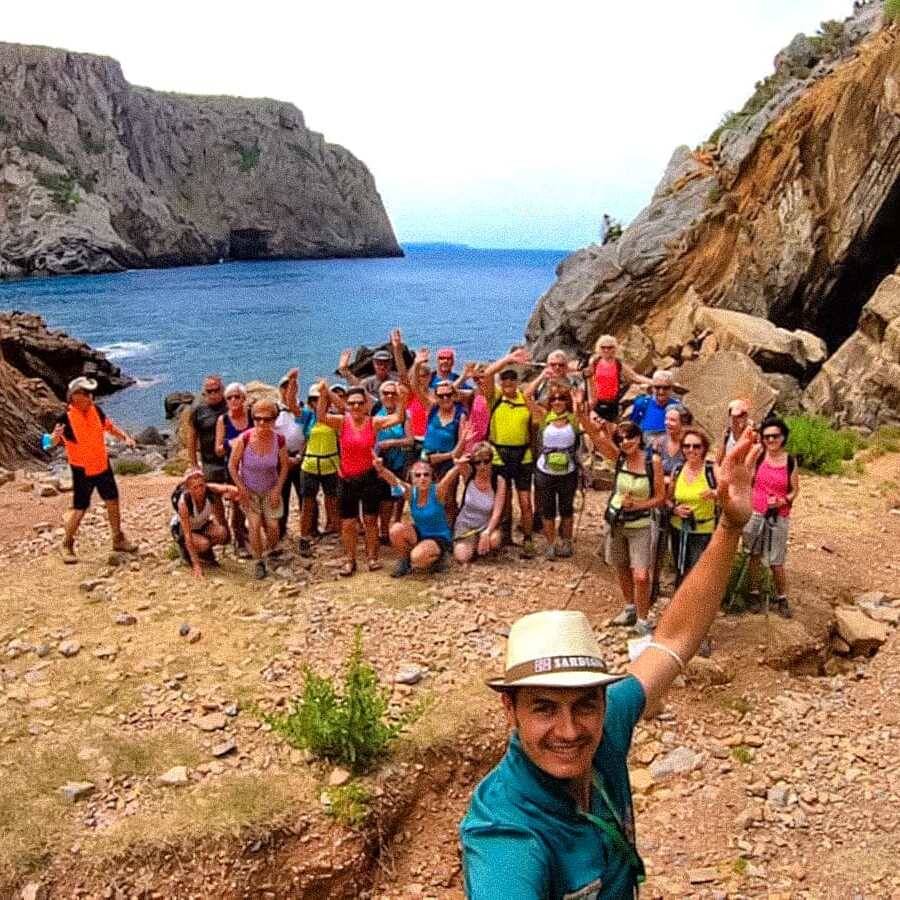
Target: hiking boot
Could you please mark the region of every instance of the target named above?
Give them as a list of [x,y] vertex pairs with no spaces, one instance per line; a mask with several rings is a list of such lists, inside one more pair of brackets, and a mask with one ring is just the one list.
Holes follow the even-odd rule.
[[117,552],[134,553],[138,550],[137,545],[127,539],[124,534],[121,533],[113,539],[112,549]]
[[448,554],[443,551],[436,561],[430,566],[430,572],[433,574],[439,573],[447,571],[449,565],[448,562]]
[[411,562],[409,557],[402,557],[396,564],[390,573],[391,577],[396,578],[404,577],[410,574],[411,570]]
[[301,557],[307,558],[311,558],[313,554],[312,555],[311,541],[307,538],[299,538],[299,553]]
[[235,554],[238,559],[244,560],[248,560],[252,558],[252,555],[249,550],[245,544],[237,544],[235,547]]
[[255,579],[260,580],[265,579],[267,574],[266,566],[263,561],[258,561],[255,566]]
[[631,604],[626,604],[622,611],[611,622],[612,625],[620,627],[630,627],[635,625],[637,621],[636,605]]
[[523,559],[533,559],[535,555],[535,550],[532,538],[530,536],[525,538],[522,544],[520,552],[520,557]]
[[61,547],[61,555],[62,561],[66,564],[74,564],[78,562],[78,558],[74,550],[74,545],[71,543],[63,543]]
[[279,545],[269,550],[268,556],[273,559],[281,557],[284,552],[282,545]]
[[776,599],[775,603],[778,614],[784,619],[788,620],[793,618],[793,612],[786,597],[783,596]]
[[549,543],[544,552],[544,556],[547,561],[555,561],[557,557],[557,551],[555,545]]
[[565,539],[560,542],[560,543],[556,551],[557,558],[570,558],[573,553],[572,541]]

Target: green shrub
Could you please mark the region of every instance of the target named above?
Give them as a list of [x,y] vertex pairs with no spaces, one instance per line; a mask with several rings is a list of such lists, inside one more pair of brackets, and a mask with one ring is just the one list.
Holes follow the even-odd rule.
[[828,475],[840,474],[842,470],[842,460],[852,458],[856,442],[855,436],[850,432],[840,432],[834,429],[826,419],[816,416],[796,416],[785,418],[791,432],[787,444],[787,450],[795,456],[800,466],[806,470],[814,473]]
[[72,212],[83,199],[77,188],[76,179],[71,175],[42,175],[35,176],[39,184],[49,191],[55,205],[60,212]]
[[22,148],[29,152],[35,153],[53,161],[63,164],[65,163],[64,157],[48,142],[40,138],[32,138],[30,137],[25,139],[22,144]]
[[182,558],[181,552],[177,544],[173,541],[166,550],[165,555],[165,559],[172,561],[178,560]]
[[183,458],[169,459],[163,466],[162,470],[166,475],[181,477],[187,472],[190,465],[189,461]]
[[753,758],[753,751],[745,745],[737,745],[732,750],[732,757],[738,762],[742,764],[749,764]]
[[709,205],[714,206],[725,196],[726,191],[720,183],[716,182],[710,189],[708,193],[707,198]]
[[742,876],[747,874],[749,867],[749,861],[744,857],[737,857],[732,864],[732,871],[736,874]]
[[327,813],[343,825],[358,828],[364,824],[371,811],[371,791],[365,786],[357,782],[351,782],[343,786],[327,789],[325,793],[328,800]]
[[900,427],[896,426],[881,426],[874,434],[872,439],[877,447],[886,452],[895,453],[900,452]]
[[153,470],[147,463],[142,460],[136,459],[116,459],[113,464],[113,470],[116,475],[126,476],[141,475]]
[[292,701],[292,709],[289,713],[266,716],[265,721],[294,747],[309,749],[313,756],[348,766],[358,772],[365,771],[387,753],[389,746],[419,714],[417,710],[397,722],[385,724],[389,691],[379,687],[374,670],[361,661],[361,628],[357,625],[352,648],[347,661],[342,692],[338,692],[332,679],[316,676],[307,665],[304,669],[305,684],[302,696]]
[[231,148],[240,155],[239,171],[244,172],[248,172],[259,165],[261,150],[256,142],[252,148],[246,148],[238,142],[233,142]]
[[885,0],[883,11],[883,17],[885,24],[892,24],[900,18],[900,0]]

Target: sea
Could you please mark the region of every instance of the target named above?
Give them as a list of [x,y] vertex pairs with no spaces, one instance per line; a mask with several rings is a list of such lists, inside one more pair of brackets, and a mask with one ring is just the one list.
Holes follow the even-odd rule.
[[100,350],[138,383],[98,401],[114,420],[127,429],[165,425],[163,397],[175,390],[198,391],[206,373],[220,373],[226,382],[260,380],[275,384],[289,368],[299,367],[301,389],[322,376],[333,380],[341,349],[384,343],[395,326],[401,328],[403,339],[411,348],[453,346],[459,362],[496,358],[520,341],[536,300],[554,281],[556,267],[569,250],[485,250],[456,245],[404,245],[406,257],[386,259],[255,262],[226,262],[215,265],[171,269],[133,270],[115,274],[42,278],[0,283],[0,309],[39,313],[51,328],[58,328]]

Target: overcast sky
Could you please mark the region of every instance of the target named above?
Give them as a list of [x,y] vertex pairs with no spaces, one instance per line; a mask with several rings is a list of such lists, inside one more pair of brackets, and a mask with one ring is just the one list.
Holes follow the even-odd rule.
[[674,148],[681,143],[696,145],[712,131],[726,111],[740,108],[759,79],[771,73],[773,57],[799,31],[814,34],[823,20],[849,16],[852,0],[601,0],[534,3],[491,0],[344,2],[216,2],[159,0],[151,5],[102,0],[38,0],[4,4],[1,39],[106,54],[118,59],[129,82],[162,90],[271,97],[292,102],[304,112],[308,126],[349,149],[371,168],[400,241],[455,241],[482,247],[576,248],[595,240],[603,211],[627,222],[646,204]]

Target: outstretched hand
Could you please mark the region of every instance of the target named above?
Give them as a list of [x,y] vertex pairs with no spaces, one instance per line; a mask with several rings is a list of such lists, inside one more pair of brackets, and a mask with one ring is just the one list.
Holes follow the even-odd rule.
[[733,530],[741,529],[749,519],[752,511],[751,487],[756,464],[763,452],[762,446],[754,442],[755,434],[748,428],[734,447],[726,456],[720,469],[716,494],[722,513],[721,521],[724,526]]

